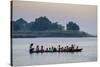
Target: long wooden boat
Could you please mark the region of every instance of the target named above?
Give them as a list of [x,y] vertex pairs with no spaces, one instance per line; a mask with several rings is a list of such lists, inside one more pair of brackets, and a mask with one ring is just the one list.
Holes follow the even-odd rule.
[[75,49],[71,50],[70,48],[70,50],[66,50],[58,51],[59,50],[54,51],[44,50],[33,51],[33,49],[31,49],[29,50],[30,54],[33,53],[48,53],[61,52],[71,52],[69,53],[74,52],[80,52],[84,49],[81,48],[79,49]]

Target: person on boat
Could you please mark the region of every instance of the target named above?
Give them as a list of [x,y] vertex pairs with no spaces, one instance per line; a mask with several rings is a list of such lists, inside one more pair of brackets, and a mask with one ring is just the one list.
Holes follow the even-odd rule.
[[48,48],[47,47],[45,51],[48,52]]
[[58,51],[59,53],[61,48],[59,44],[58,46]]
[[52,52],[55,52],[56,50],[56,48],[52,46]]
[[37,45],[36,48],[36,52],[39,52],[39,45]]
[[30,53],[32,53],[34,51],[33,44],[32,42],[30,45]]
[[52,46],[51,48],[53,52],[54,47]]
[[51,50],[53,49],[49,48],[49,52],[53,51]]
[[64,53],[67,49],[67,47],[64,47]]
[[78,46],[75,48],[78,49]]
[[74,45],[72,43],[71,48],[71,50],[74,50]]
[[44,51],[43,44],[41,47],[41,52],[43,52]]
[[66,45],[67,49],[68,51],[69,49],[68,45],[67,47]]
[[64,47],[61,47],[61,52],[65,51],[64,50]]
[[32,48],[33,44],[32,42],[30,45],[30,50]]

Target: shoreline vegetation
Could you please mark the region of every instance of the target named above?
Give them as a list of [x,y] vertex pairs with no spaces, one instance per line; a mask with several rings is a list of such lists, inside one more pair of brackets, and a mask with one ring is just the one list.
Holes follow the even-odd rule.
[[95,36],[88,34],[84,32],[77,31],[73,32],[69,31],[36,31],[34,32],[13,32],[11,36],[13,37],[11,38],[30,38],[43,37],[98,37],[96,36]]
[[35,19],[35,21],[29,23],[22,18],[19,19],[15,21],[11,21],[11,38],[28,38],[43,37],[98,37],[93,35],[92,35],[85,32],[84,31],[80,31],[80,29],[79,25],[72,21],[68,21],[70,22],[67,24],[66,23],[66,28],[60,24],[57,23],[59,22],[51,22],[45,15],[44,17],[40,17]]

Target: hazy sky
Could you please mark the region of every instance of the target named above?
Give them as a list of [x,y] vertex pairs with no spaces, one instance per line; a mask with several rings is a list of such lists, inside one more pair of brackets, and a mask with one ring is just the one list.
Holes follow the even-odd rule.
[[83,31],[87,32],[91,34],[95,34],[96,36],[97,32],[97,6],[93,5],[81,5],[69,4],[65,4],[51,3],[35,2],[31,1],[33,2],[27,1],[14,1],[13,4],[13,20],[16,20],[20,18],[24,18],[25,20],[29,22],[34,21],[35,21],[35,18],[37,18],[41,16],[46,16],[51,20],[49,21],[55,22],[57,21],[58,23],[64,25],[62,26],[66,26],[66,23],[69,23],[67,22],[72,21],[76,23],[80,26],[81,31]]

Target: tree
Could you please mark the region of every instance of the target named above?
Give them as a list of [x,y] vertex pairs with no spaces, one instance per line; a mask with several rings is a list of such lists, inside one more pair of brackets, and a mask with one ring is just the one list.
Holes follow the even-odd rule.
[[43,17],[36,18],[34,22],[30,24],[33,24],[31,26],[31,30],[34,31],[44,31],[49,30],[47,31],[56,30],[63,30],[64,28],[62,25],[58,24],[58,22],[53,23],[45,16]]
[[44,16],[45,17],[42,17],[36,18],[34,24],[31,26],[33,26],[32,29],[38,31],[44,31],[49,29],[51,24],[51,22],[48,18]]
[[71,21],[65,26],[67,26],[67,30],[78,31],[80,30],[79,25],[78,25],[75,23]]
[[27,27],[26,28],[27,22],[28,21],[26,21],[22,18],[19,19],[15,21],[11,21],[12,25],[12,30],[15,31],[25,31]]
[[59,22],[54,22],[56,23],[52,23],[51,28],[51,30],[64,30],[64,26],[63,26],[59,24],[57,23]]
[[13,31],[18,31],[19,30],[19,26],[17,25],[15,21],[11,21],[12,32]]
[[45,16],[43,17],[36,18],[34,22],[27,23],[27,21],[26,21],[22,18],[19,19],[15,21],[10,22],[12,23],[12,30],[15,31],[54,31],[54,30],[58,31],[61,30],[59,31],[64,30],[64,26],[63,26],[59,24],[57,23],[59,22],[52,23],[54,22],[52,22]]

